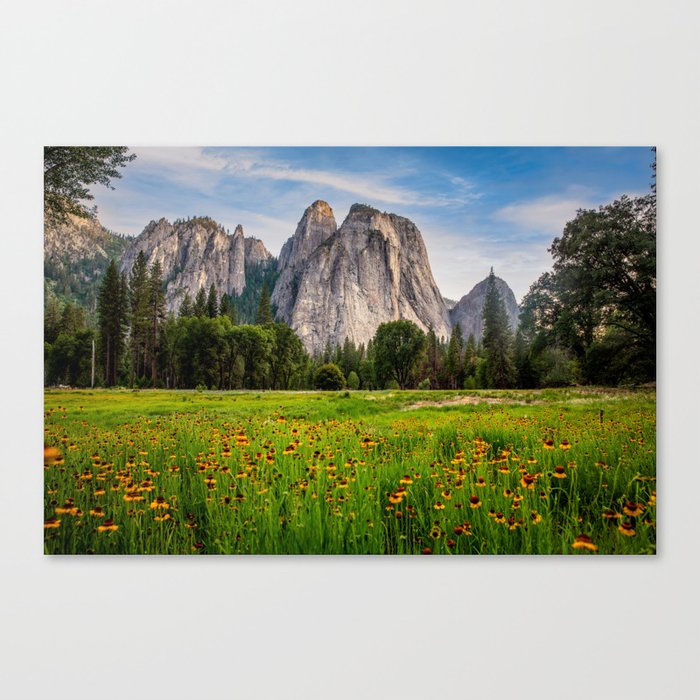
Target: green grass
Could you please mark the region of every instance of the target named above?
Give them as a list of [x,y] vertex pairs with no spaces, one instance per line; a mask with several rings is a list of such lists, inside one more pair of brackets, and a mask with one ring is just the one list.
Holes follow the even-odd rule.
[[[655,553],[655,393],[651,392],[564,389],[539,392],[284,392],[46,391],[45,443],[58,448],[63,458],[45,465],[45,522],[55,517],[61,524],[45,529],[46,553],[209,553],[340,553],[363,554],[430,552],[444,554],[593,554],[592,548],[573,548],[576,537],[587,535],[599,554]],[[531,489],[523,485],[524,474],[536,475]],[[482,403],[454,403],[467,395]],[[98,530],[110,520],[117,529]],[[168,507],[156,508],[158,496]],[[605,510],[621,517],[603,518]]]

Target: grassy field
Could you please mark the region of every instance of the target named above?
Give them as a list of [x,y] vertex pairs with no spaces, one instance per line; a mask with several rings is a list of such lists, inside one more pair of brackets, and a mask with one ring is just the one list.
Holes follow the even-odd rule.
[[140,391],[47,391],[45,395],[45,552],[52,554],[219,554],[230,553],[429,554],[654,554],[656,537],[655,393],[568,389],[536,392],[435,392],[243,393]]

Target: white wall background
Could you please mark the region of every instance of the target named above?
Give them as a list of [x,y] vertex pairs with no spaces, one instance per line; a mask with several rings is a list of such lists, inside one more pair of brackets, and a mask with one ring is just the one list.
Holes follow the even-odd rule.
[[[689,0],[430,2],[409,0],[256,2],[26,0],[4,5],[0,25],[0,193],[0,273],[2,398],[0,408],[0,695],[15,700],[44,697],[60,700],[135,698],[403,698],[519,697],[553,699],[692,697],[698,656],[698,435],[697,284],[700,45],[700,5]],[[654,558],[419,558],[408,560],[381,558],[50,558],[42,556],[42,211],[42,148],[44,144],[135,145],[392,145],[657,145],[659,149],[659,555]]]

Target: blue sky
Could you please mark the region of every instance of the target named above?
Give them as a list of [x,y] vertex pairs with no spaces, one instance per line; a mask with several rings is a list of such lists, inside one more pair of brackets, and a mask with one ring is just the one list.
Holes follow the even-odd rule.
[[579,208],[594,208],[624,194],[637,195],[649,193],[651,154],[648,147],[591,148],[517,147],[397,147],[133,148],[138,157],[124,169],[121,180],[114,180],[115,190],[93,187],[100,220],[106,227],[124,234],[137,235],[151,219],[208,215],[232,230],[241,223],[246,235],[260,238],[275,256],[286,239],[292,235],[305,208],[316,199],[326,200],[333,209],[339,226],[353,203],[360,202],[410,218],[422,231],[436,282],[444,296],[459,299],[488,274],[490,266],[510,284],[519,302],[532,283],[552,265],[547,248]]

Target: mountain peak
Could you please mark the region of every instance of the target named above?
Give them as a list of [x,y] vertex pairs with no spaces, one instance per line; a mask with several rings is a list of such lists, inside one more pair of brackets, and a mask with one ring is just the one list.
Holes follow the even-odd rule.
[[381,213],[379,210],[369,205],[362,203],[354,203],[350,208],[348,215],[348,218],[352,217],[355,218],[365,218],[373,216]]
[[[308,351],[315,353],[323,350],[326,344],[342,344],[346,336],[357,345],[370,341],[380,323],[401,319],[411,320],[425,331],[432,327],[439,336],[448,337],[450,330],[449,316],[431,272],[425,247],[420,233],[413,223],[402,217],[382,213],[372,207],[355,203],[338,231],[326,230],[324,239],[309,254],[296,259],[292,274],[288,256],[296,238],[305,232],[298,230],[280,255],[280,277],[273,293],[278,309],[278,317],[290,324],[297,332]],[[279,285],[285,274],[289,279],[285,286]]]
[[[492,267],[489,275],[474,286],[471,291],[460,299],[450,311],[450,316],[453,326],[459,323],[465,340],[472,334],[477,343],[481,340],[483,329],[483,310],[490,276],[494,273]],[[495,284],[504,302],[510,327],[514,332],[517,328],[519,315],[519,308],[512,290],[504,280],[494,274]]]
[[149,267],[157,260],[161,264],[166,285],[166,302],[169,309],[176,311],[186,291],[193,297],[201,288],[208,289],[213,283],[219,294],[240,294],[246,286],[245,264],[265,263],[272,257],[260,240],[253,238],[244,238],[242,226],[237,225],[232,235],[227,235],[223,226],[209,217],[197,217],[186,219],[177,219],[173,225],[163,218],[158,221],[151,221],[139,236],[135,238],[125,253],[121,265],[122,270],[130,271],[139,253],[143,252]]

